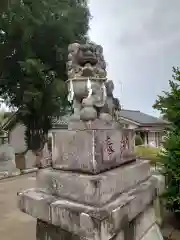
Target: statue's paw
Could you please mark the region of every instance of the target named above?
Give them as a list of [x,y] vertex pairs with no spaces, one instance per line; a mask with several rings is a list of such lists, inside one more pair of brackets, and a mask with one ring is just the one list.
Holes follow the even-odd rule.
[[97,111],[92,107],[84,107],[81,111],[80,115],[80,119],[83,121],[92,121],[96,119],[97,117]]

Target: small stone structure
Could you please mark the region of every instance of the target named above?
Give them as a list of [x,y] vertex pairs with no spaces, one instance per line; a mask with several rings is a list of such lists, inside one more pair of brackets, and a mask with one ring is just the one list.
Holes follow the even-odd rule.
[[116,120],[116,115],[119,108],[119,102],[113,96],[113,85],[112,81],[107,81],[106,76],[106,69],[101,46],[93,44],[82,45],[76,44],[69,45],[68,68],[68,74],[69,100],[73,101],[74,109],[74,114],[69,125],[69,129],[56,133],[53,141],[52,168],[44,169],[39,170],[37,176],[37,188],[27,190],[23,192],[19,193],[19,208],[24,212],[36,218],[37,218],[37,240],[84,240],[150,240],[154,239],[161,240],[163,239],[156,221],[153,205],[153,201],[156,196],[156,187],[157,181],[151,175],[149,162],[137,160],[134,155],[133,130],[122,130]]
[[0,146],[0,179],[3,178],[7,176],[15,176],[20,174],[20,170],[16,168],[15,157],[14,149],[8,144],[4,144]]

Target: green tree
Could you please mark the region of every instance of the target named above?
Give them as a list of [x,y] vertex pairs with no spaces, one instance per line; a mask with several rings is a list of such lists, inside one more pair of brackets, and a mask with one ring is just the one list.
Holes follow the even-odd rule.
[[136,135],[135,138],[135,146],[143,145],[143,141],[140,135]]
[[162,115],[166,116],[166,119],[170,121],[171,125],[167,132],[167,135],[163,144],[164,149],[160,156],[164,165],[163,172],[166,178],[167,182],[167,190],[165,195],[167,198],[167,204],[168,208],[174,212],[180,212],[180,72],[179,68],[173,68],[173,80],[169,81],[169,87],[170,87],[169,91],[164,92],[160,97],[159,95],[156,102],[153,107],[161,112]]
[[2,12],[8,7],[10,0],[1,0],[0,3],[0,12]]
[[67,93],[65,82],[67,78],[66,71],[67,51],[69,43],[76,42],[85,42],[87,39],[87,33],[89,26],[89,21],[90,15],[86,0],[9,0],[7,5],[3,5],[3,10],[0,16],[0,97],[2,97],[8,106],[19,109],[18,119],[23,122],[27,128],[26,135],[27,147],[33,150],[42,149],[46,140],[46,136],[51,125],[53,115],[63,114],[69,109],[69,105],[66,99]]

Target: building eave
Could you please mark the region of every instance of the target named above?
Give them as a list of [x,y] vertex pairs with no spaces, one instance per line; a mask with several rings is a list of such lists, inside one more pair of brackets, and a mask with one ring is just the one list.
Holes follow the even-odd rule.
[[119,119],[122,120],[132,123],[139,126],[140,127],[148,127],[152,126],[153,127],[157,127],[155,126],[159,127],[163,126],[166,127],[170,125],[171,124],[167,122],[167,123],[165,122],[160,123],[162,122],[153,123],[149,122],[150,123],[143,123],[135,121],[134,121],[131,119],[120,116]]
[[123,120],[136,125],[140,126],[141,124],[138,122],[136,122],[128,118],[126,118],[121,116],[120,115],[119,120]]

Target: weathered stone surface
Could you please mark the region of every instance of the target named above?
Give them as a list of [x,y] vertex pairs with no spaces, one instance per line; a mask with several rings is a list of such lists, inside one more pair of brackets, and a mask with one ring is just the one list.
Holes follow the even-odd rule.
[[163,202],[162,199],[158,198],[160,197],[155,197],[157,198],[153,201],[154,211],[155,209],[156,221],[159,226],[160,226],[162,225],[164,220],[164,215],[163,217],[164,213],[165,207]]
[[[69,232],[65,231],[59,227],[55,226],[51,224],[49,224],[38,219],[37,221],[36,232],[36,240],[88,240],[88,238],[85,238],[81,236],[75,235]],[[108,240],[126,240],[124,236],[124,232],[122,231],[114,238]],[[97,236],[96,240],[100,240],[101,239]],[[103,238],[102,240],[104,240]]]
[[112,210],[112,217],[114,220],[114,228],[117,230],[122,223],[128,219],[128,223],[134,219],[147,208],[148,205],[150,205],[154,197],[154,191],[156,182],[151,178],[151,179],[139,185],[136,189],[132,189],[132,190],[128,192],[128,198],[124,193],[124,206],[123,204],[119,204],[119,206]]
[[111,130],[118,129],[120,128],[120,124],[114,121],[108,122],[110,121],[106,122],[99,119],[97,119],[93,121],[86,121],[88,122],[82,121],[75,121],[69,122],[68,127],[69,130],[95,130],[99,129],[104,130],[108,130],[113,129]]
[[53,168],[57,169],[68,170],[74,170],[84,172],[89,172],[95,174],[120,165],[126,163],[135,159],[134,150],[134,145],[130,130],[87,130],[77,131],[65,130],[55,134],[52,159],[53,161]]
[[84,240],[81,237],[74,235],[73,234],[63,230],[59,227],[57,227],[53,225],[49,224],[38,219],[37,221],[36,232],[36,240]]
[[100,239],[105,240],[109,240],[120,232],[121,226],[123,227],[124,219],[128,219],[129,222],[133,220],[137,216],[146,209],[149,204],[151,204],[154,196],[155,183],[153,179],[150,179],[145,182],[138,185],[137,187],[126,193],[124,193],[114,201],[102,207],[92,207],[88,205],[78,204],[79,203],[57,198],[59,199],[53,199],[52,195],[45,194],[34,189],[24,192],[19,195],[19,203],[20,209],[34,217],[50,223],[74,234],[94,240],[98,235]]
[[113,240],[125,240],[124,232],[122,231],[114,237]]
[[133,223],[134,225],[134,240],[138,240],[142,238],[145,234],[147,231],[147,229],[149,229],[156,223],[156,219],[154,209],[152,206],[148,208],[135,219]]
[[156,198],[154,200],[154,206],[157,222],[157,223],[160,227],[163,223],[164,215],[163,217],[164,213],[164,205],[163,201],[160,197],[165,191],[166,186],[165,185],[165,177],[161,175],[161,174],[157,172],[153,172],[152,174],[153,174],[152,176],[157,180],[156,183],[157,181],[156,188]]
[[68,50],[68,51],[67,74],[69,79],[74,78],[86,77],[105,78],[107,73],[106,72],[106,65],[103,54],[103,50],[102,46],[93,43],[83,44],[73,43],[69,45]]
[[96,206],[101,206],[106,203],[112,200],[123,192],[133,187],[137,184],[147,179],[150,175],[150,166],[148,161],[136,161],[118,168],[96,175],[79,174],[70,172],[60,171],[62,170],[44,169],[39,171],[37,175],[37,187],[44,188],[47,193],[69,199],[77,201],[80,203],[85,203]]
[[151,229],[146,233],[142,239],[139,240],[163,240],[162,234],[161,233],[159,228],[156,224],[151,227],[153,228],[149,228]]
[[[140,214],[134,219],[130,223],[128,219],[124,219],[125,221],[124,227],[122,227],[123,230],[112,239],[114,240],[138,240],[142,240],[147,238],[149,240],[161,240],[162,238],[160,231],[157,225],[156,224],[156,219],[153,207],[154,206],[150,205]],[[153,232],[152,234],[152,230],[153,228]]]
[[51,196],[52,195],[47,195],[34,189],[30,189],[29,191],[25,191],[24,193],[19,193],[19,198],[18,205],[21,210],[22,211],[36,218],[39,218],[47,222],[49,222],[51,221],[50,210],[50,205],[54,200],[55,202],[55,197]]
[[[144,214],[140,214],[136,220],[130,224],[131,226],[126,230],[129,231],[128,235],[130,236],[131,235],[130,231],[133,231],[133,227],[134,228],[133,237],[134,240],[163,240],[162,236],[158,227],[155,223],[155,219],[154,215],[153,210],[152,208],[148,208],[145,212]],[[63,230],[59,227],[46,223],[38,219],[37,221],[37,225],[36,232],[37,240],[79,240],[92,239],[90,238],[85,238],[81,236],[75,235],[69,232]],[[125,238],[125,234],[123,230],[110,239],[117,240],[131,240],[132,238]],[[101,239],[98,235],[95,239],[101,240],[108,239],[109,240],[106,235],[102,238]]]
[[157,195],[160,196],[164,193],[166,188],[165,183],[165,177],[164,176],[160,174],[155,174],[157,175],[153,174],[153,176],[156,180],[157,178],[157,183],[156,187],[157,191]]
[[[86,236],[86,237],[75,235],[69,232],[63,230],[60,227],[43,222],[38,219],[37,224],[37,240],[60,240],[58,239],[67,240],[65,239],[72,240],[86,239],[111,240],[126,240],[124,239],[131,240],[131,239],[138,240],[161,240],[163,239],[159,229],[155,222],[156,222],[154,210],[150,205],[148,208],[129,224],[126,220],[121,225],[122,229],[119,233],[115,234],[112,238],[108,231],[107,232],[108,227],[102,224],[100,229],[102,234],[100,236],[97,231],[94,233],[94,237]],[[82,213],[80,217],[80,224],[83,230],[89,230],[89,233],[92,233],[93,229],[96,227],[94,223],[88,214]],[[109,229],[111,229],[111,223],[109,223]]]

